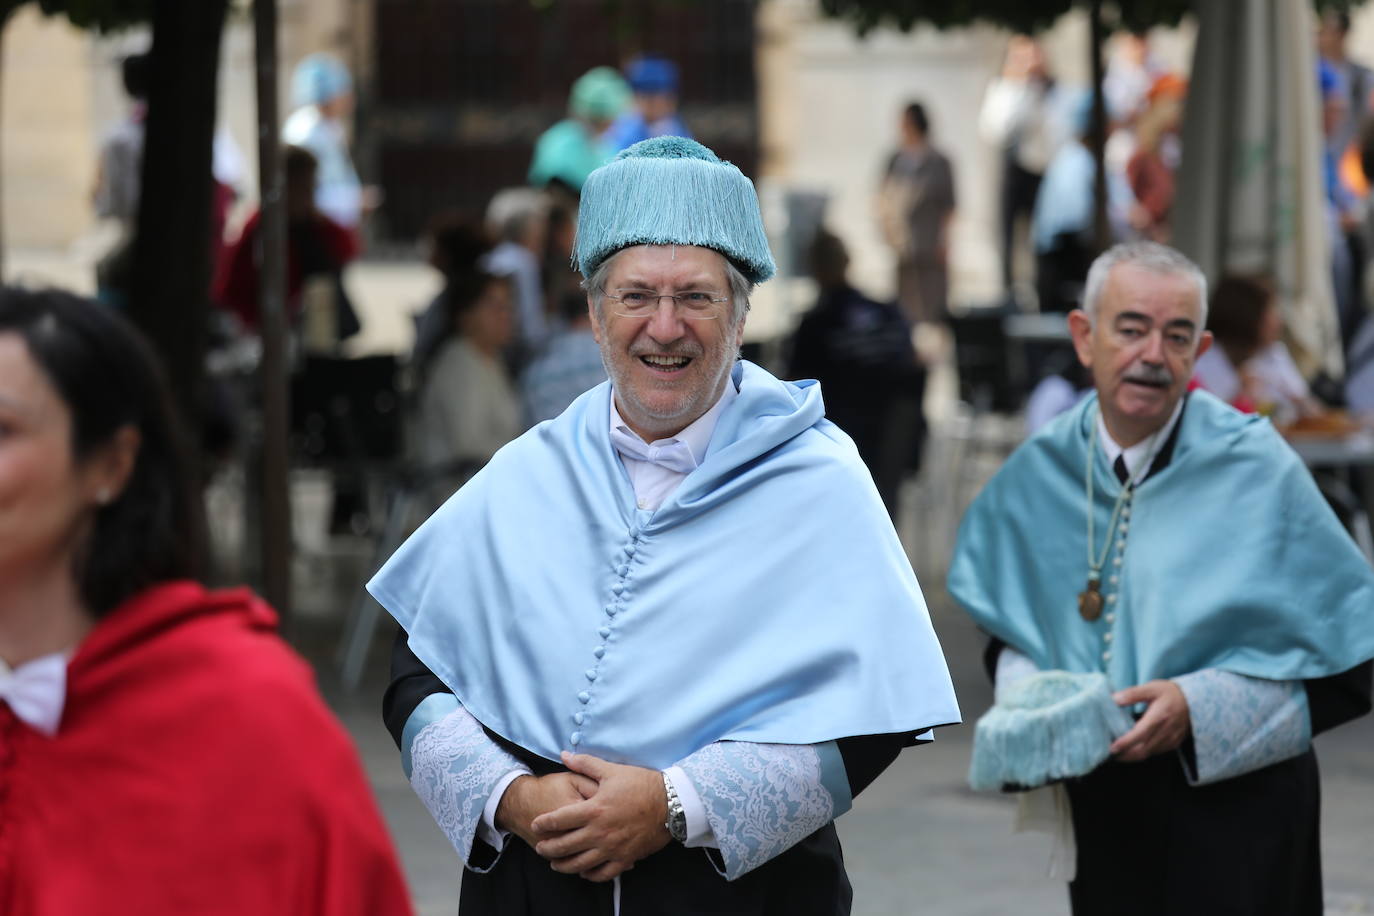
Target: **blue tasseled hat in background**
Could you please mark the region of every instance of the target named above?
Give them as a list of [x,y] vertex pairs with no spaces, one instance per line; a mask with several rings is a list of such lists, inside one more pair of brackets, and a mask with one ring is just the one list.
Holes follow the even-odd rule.
[[1073,673],[1055,670],[1038,672],[1020,679],[999,692],[997,702],[976,724],[969,780],[974,790],[993,791],[1008,786],[1034,788],[1062,779],[1086,775],[1108,758],[1110,743],[1130,729],[1133,723],[1127,711],[1115,704],[1107,677],[1099,673]]
[[761,283],[774,275],[776,268],[770,252],[753,183],[735,166],[720,159],[703,145],[687,138],[665,136],[642,141],[620,152],[613,161],[591,173],[583,185],[573,257],[584,277],[589,277],[607,257],[626,246],[678,244],[710,248],[723,254],[752,282]]

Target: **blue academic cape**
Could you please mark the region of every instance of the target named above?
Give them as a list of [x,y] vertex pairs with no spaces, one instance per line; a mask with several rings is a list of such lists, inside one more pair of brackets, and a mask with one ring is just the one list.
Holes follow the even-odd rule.
[[[1085,622],[1077,612],[1077,596],[1087,581],[1085,461],[1099,400],[1092,395],[1022,445],[984,488],[962,521],[948,583],[950,592],[983,629],[1030,657],[1039,668],[1105,672],[1116,689],[1211,667],[1275,680],[1319,678],[1343,672],[1374,656],[1374,573],[1323,499],[1304,465],[1264,418],[1243,414],[1200,390],[1189,395],[1170,462],[1139,485],[1133,500],[1122,566],[1106,565],[1102,591],[1117,596],[1097,622]],[[1095,530],[1099,552],[1120,486],[1099,444],[1093,457]]]
[[721,415],[703,461],[656,512],[638,510],[626,470],[609,441],[610,384],[591,389],[556,419],[539,425],[503,449],[406,542],[367,586],[408,632],[409,646],[481,723],[516,744],[555,761],[562,749],[590,753],[619,762],[663,769],[717,739],[809,744],[855,735],[908,732],[960,721],[953,690],[919,587],[872,482],[849,439],[825,418],[818,384],[782,382],[748,362],[732,373],[739,394]]

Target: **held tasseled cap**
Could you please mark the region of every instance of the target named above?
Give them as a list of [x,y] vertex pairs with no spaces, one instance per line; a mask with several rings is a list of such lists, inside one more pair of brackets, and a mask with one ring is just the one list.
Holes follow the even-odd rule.
[[714,249],[729,259],[748,280],[758,284],[772,277],[776,270],[765,234],[759,204],[752,182],[735,166],[718,158],[710,149],[692,140],[679,137],[659,137],[640,142],[622,151],[609,163],[591,173],[582,190],[573,260],[586,278],[608,257],[622,248],[643,244],[683,244]]

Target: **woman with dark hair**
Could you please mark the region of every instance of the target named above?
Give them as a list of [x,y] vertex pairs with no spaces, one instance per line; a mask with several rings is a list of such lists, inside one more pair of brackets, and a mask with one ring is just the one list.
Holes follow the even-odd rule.
[[15,916],[74,914],[408,914],[410,910],[403,880],[353,747],[317,695],[308,667],[275,636],[276,614],[246,589],[210,592],[196,581],[204,563],[197,495],[191,486],[165,383],[145,343],[122,319],[95,303],[60,291],[0,288],[0,912]]
[[1195,367],[1195,379],[1202,387],[1241,410],[1271,415],[1277,423],[1284,424],[1323,412],[1323,406],[1313,398],[1305,380],[1282,340],[1283,325],[1272,285],[1267,278],[1238,275],[1223,276],[1211,293],[1207,324],[1217,344],[1199,358]]

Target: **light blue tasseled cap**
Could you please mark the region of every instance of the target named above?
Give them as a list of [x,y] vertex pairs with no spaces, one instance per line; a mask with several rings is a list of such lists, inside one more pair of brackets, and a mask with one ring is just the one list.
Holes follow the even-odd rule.
[[609,256],[622,248],[642,244],[679,244],[710,248],[726,256],[751,282],[760,283],[772,277],[776,270],[764,229],[758,199],[751,181],[734,165],[718,158],[710,149],[688,138],[663,136],[642,141],[620,152],[611,162],[592,172],[583,185],[573,260],[586,278]]
[[1053,670],[1036,672],[1000,689],[994,706],[976,723],[969,779],[972,788],[989,792],[1010,785],[1032,788],[1063,779],[1086,775],[1108,758],[1111,743],[1133,725],[1132,718],[1113,700],[1111,686],[1104,674]]
[[334,56],[324,53],[315,53],[301,60],[293,72],[291,89],[293,104],[297,107],[322,104],[350,91],[352,87],[352,79],[347,67]]

